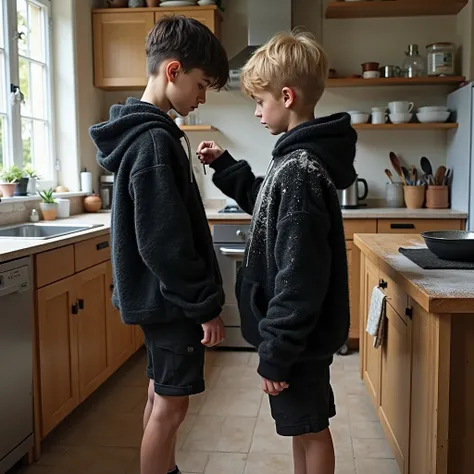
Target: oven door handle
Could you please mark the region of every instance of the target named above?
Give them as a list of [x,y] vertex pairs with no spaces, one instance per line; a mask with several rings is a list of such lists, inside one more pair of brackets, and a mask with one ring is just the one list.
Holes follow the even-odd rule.
[[227,256],[243,256],[245,252],[245,250],[244,248],[238,249],[240,248],[232,248],[220,247],[219,249],[222,255]]

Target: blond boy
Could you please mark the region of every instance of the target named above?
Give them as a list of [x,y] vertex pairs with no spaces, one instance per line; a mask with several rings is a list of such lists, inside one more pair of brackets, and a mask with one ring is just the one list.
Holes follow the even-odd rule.
[[283,134],[276,144],[265,180],[256,178],[247,162],[237,160],[213,142],[202,142],[197,150],[202,162],[211,165],[215,172],[213,181],[224,193],[235,199],[243,209],[252,214],[251,232],[236,290],[240,309],[243,336],[259,350],[258,372],[262,378],[263,390],[269,395],[271,410],[279,435],[293,437],[294,474],[334,474],[334,451],[328,420],[335,415],[335,404],[330,382],[330,367],[334,353],[347,341],[349,325],[349,303],[346,253],[341,212],[336,190],[346,188],[354,182],[356,176],[353,164],[357,137],[346,113],[315,119],[314,110],[323,93],[328,74],[328,57],[309,33],[278,34],[255,52],[243,70],[241,79],[243,91],[256,101],[256,116],[272,135]]

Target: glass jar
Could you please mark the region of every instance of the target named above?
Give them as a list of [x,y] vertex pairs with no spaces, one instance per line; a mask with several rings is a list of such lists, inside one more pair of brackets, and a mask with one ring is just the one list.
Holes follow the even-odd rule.
[[405,52],[406,57],[402,67],[403,75],[408,78],[421,77],[425,75],[425,61],[419,53],[419,49],[417,44],[412,44],[408,46],[408,50],[409,51]]
[[427,71],[429,76],[451,75],[455,75],[456,71],[455,57],[456,49],[453,43],[444,42],[442,43],[434,43],[426,46],[427,54]]

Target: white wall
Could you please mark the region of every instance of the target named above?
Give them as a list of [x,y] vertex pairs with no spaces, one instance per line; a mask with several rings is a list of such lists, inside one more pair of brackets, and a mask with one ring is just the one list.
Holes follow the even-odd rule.
[[[458,23],[462,21],[454,17],[346,20],[321,20],[323,10],[319,0],[294,0],[294,26],[302,25],[314,33],[322,41],[332,60],[332,65],[340,74],[359,73],[361,62],[372,61],[390,64],[402,64],[408,44],[418,43],[423,54],[426,44],[437,41],[458,41]],[[193,148],[203,139],[212,139],[229,149],[235,157],[250,160],[257,174],[263,174],[270,158],[272,148],[277,138],[268,134],[253,115],[255,105],[240,92],[209,93],[207,104],[199,110],[201,121],[218,127],[219,133],[189,133]],[[394,151],[409,164],[419,165],[420,156],[428,156],[435,166],[446,162],[446,132],[420,131],[400,131],[394,132],[364,131],[359,133],[356,167],[359,175],[369,180],[370,198],[383,198],[386,180],[383,170],[389,166],[389,152]],[[415,102],[416,106],[445,103],[449,89],[442,87],[384,87],[376,88],[328,89],[316,111],[319,116],[341,111],[359,109],[370,110],[370,106],[383,105],[392,100],[407,100]],[[246,27],[245,0],[229,0],[226,4],[225,20],[223,26],[223,42],[230,57],[246,45]],[[222,198],[221,193],[212,185],[210,172],[204,177],[200,166],[195,166],[203,194],[207,198]],[[123,93],[105,93],[103,116],[107,118],[109,106],[125,97],[129,94]]]

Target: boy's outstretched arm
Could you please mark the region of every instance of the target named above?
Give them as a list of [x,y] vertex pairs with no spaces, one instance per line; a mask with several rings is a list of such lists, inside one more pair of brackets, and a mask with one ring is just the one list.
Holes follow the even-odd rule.
[[279,222],[277,228],[278,232],[275,250],[275,255],[278,271],[275,282],[275,295],[270,301],[266,316],[260,323],[259,330],[263,340],[259,347],[259,356],[260,360],[258,371],[261,376],[270,381],[287,381],[293,364],[306,347],[307,339],[318,321],[329,285],[331,264],[331,250],[328,242],[330,226],[330,219],[323,202],[319,208],[314,206],[309,210],[296,212],[288,215]]
[[[132,173],[129,190],[133,202],[135,219],[135,230],[139,252],[146,266],[160,279],[162,296],[183,310],[186,317],[193,319],[199,324],[207,323],[220,315],[223,302],[223,291],[215,280],[212,269],[208,268],[204,260],[195,250],[192,228],[185,205],[178,190],[174,173],[168,164],[156,163],[137,170]],[[170,153],[169,149],[158,149],[159,153]],[[142,147],[138,154],[151,152]]]
[[229,152],[222,149],[215,142],[207,141],[200,144],[197,150],[197,153],[202,163],[210,165],[215,171],[213,178],[213,182],[223,193],[237,201],[240,207],[249,214],[252,214],[259,190],[263,182],[263,178],[256,178],[247,161],[237,161],[231,156]]

